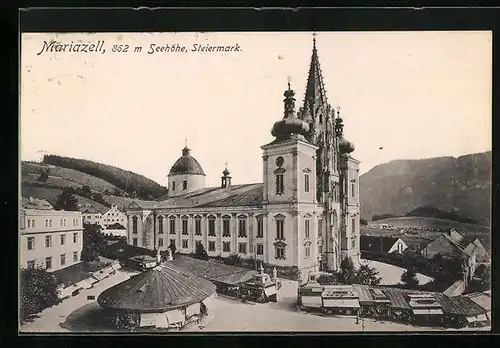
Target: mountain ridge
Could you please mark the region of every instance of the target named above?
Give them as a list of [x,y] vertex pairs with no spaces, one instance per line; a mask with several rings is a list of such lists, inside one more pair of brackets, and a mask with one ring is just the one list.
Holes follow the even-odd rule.
[[475,219],[482,224],[489,224],[491,220],[491,151],[490,151],[455,157],[449,156],[424,159],[396,160],[377,165],[366,173],[360,176],[360,187],[361,209],[362,218],[369,220],[376,214],[384,214],[403,215],[414,209],[426,206],[431,206],[444,211],[455,213],[464,217]]

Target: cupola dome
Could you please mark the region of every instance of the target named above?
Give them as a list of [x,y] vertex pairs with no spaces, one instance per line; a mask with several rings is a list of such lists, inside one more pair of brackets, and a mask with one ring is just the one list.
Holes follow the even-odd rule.
[[189,174],[194,175],[205,175],[202,167],[199,163],[195,158],[191,156],[191,150],[187,146],[182,149],[182,157],[179,158],[170,169],[169,175]]

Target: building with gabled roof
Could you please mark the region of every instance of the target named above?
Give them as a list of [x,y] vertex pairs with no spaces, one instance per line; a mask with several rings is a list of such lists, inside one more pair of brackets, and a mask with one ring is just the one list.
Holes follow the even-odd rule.
[[273,126],[271,132],[274,139],[261,147],[263,163],[263,183],[234,185],[227,166],[223,169],[220,187],[205,187],[205,171],[186,144],[182,151],[182,155],[173,165],[168,175],[168,195],[156,201],[136,200],[126,207],[128,222],[128,243],[154,250],[164,250],[173,243],[180,253],[193,253],[200,242],[211,256],[227,257],[234,253],[243,258],[253,258],[274,266],[297,267],[304,279],[308,272],[320,268],[324,270],[338,270],[341,260],[349,256],[357,265],[360,257],[360,237],[359,164],[351,155],[355,145],[345,139],[343,121],[340,116],[340,109],[334,110],[328,102],[316,45],[314,38],[305,93],[302,107],[296,112],[295,105],[296,99],[290,83],[284,93],[283,112]]
[[409,247],[406,244],[402,239],[398,237],[380,236],[360,236],[360,248],[361,252],[367,252],[385,254],[396,252],[400,254]]

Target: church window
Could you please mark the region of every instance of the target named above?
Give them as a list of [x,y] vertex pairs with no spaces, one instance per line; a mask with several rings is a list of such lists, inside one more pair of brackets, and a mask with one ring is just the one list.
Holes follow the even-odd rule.
[[356,219],[354,218],[352,218],[351,223],[351,229],[353,236],[355,235],[356,231]]
[[276,194],[278,194],[279,195],[284,193],[284,178],[283,174],[277,174],[276,177]]
[[230,249],[230,242],[223,242],[223,252],[228,252],[232,251]]
[[284,240],[284,221],[283,219],[279,219],[277,220],[276,221],[276,239],[279,240]]
[[306,245],[305,248],[305,256],[306,258],[310,258],[310,253],[311,249],[310,245]]
[[183,183],[183,190],[187,190],[188,186],[188,184],[187,180],[184,180]]
[[211,236],[215,236],[215,218],[213,217],[209,217],[208,224],[208,235]]
[[158,219],[158,232],[159,234],[163,234],[164,233],[163,222],[163,216],[159,216]]
[[352,241],[352,249],[355,249],[356,247],[356,241],[354,238]]
[[305,192],[309,192],[310,190],[309,174],[307,172],[304,177],[304,184]]
[[262,217],[258,217],[257,220],[257,238],[263,238],[263,219]]
[[163,239],[161,238],[159,239],[158,240],[158,247],[163,247]]
[[246,217],[243,217],[239,219],[238,237],[247,237],[246,226]]
[[319,245],[318,248],[318,254],[321,255],[323,251],[322,248],[323,250],[322,245]]
[[183,241],[182,239],[182,248],[187,249],[188,247],[188,240],[184,239]]
[[263,244],[259,244],[261,243],[257,244],[256,251],[257,255],[263,255]]
[[245,243],[239,243],[238,246],[238,252],[242,254],[246,254],[247,252],[247,244]]
[[276,246],[275,249],[275,259],[285,259],[285,247],[281,246]]
[[306,239],[310,239],[310,221],[309,219],[305,219],[304,222],[304,234]]
[[321,237],[322,235],[322,219],[319,219],[318,222],[318,237]]
[[138,217],[136,216],[135,215],[132,219],[132,226],[133,224],[132,232],[134,233],[138,233],[137,226],[138,221]]
[[351,196],[354,197],[355,197],[355,185],[353,182],[351,185]]
[[172,191],[175,191],[175,181],[173,181],[172,184]]
[[319,114],[319,123],[323,123],[323,119],[322,114]]
[[138,245],[138,241],[137,238],[133,238],[133,246],[137,246]]
[[214,252],[215,250],[215,241],[209,241],[208,244],[208,248],[210,252]]
[[188,222],[187,218],[183,218],[182,221],[182,233],[183,235],[187,235],[188,233]]
[[171,217],[170,220],[170,234],[176,234],[175,227],[175,217]]
[[201,218],[199,217],[198,216],[195,220],[195,235],[202,235],[201,230]]
[[224,218],[223,221],[223,231],[222,236],[225,237],[230,237],[230,222],[229,218]]

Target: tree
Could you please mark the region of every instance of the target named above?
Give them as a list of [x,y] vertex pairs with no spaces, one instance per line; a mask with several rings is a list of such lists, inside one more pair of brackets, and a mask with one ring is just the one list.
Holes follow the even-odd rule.
[[361,265],[356,272],[355,277],[355,281],[357,284],[368,285],[373,285],[371,286],[379,285],[382,279],[381,277],[378,277],[379,272],[374,268],[367,265]]
[[340,266],[340,278],[339,280],[344,284],[353,284],[353,283],[355,279],[355,270],[354,265],[351,258],[346,257],[341,263]]
[[22,269],[20,277],[20,314],[21,320],[27,319],[30,315],[38,313],[44,309],[56,305],[60,302],[57,289],[58,285],[58,282],[54,276],[43,269]]
[[208,254],[204,247],[202,243],[197,243],[196,246],[194,257],[198,259],[204,260],[208,260],[209,259]]
[[94,224],[84,224],[83,239],[83,247],[81,255],[81,260],[90,262],[98,259],[98,256],[101,255],[107,246],[106,240],[101,232],[101,226],[96,223]]
[[91,196],[92,192],[90,187],[86,185],[83,185],[80,191],[82,196],[86,197],[87,198],[91,198]]
[[401,279],[406,288],[413,289],[414,289],[419,285],[419,281],[416,274],[414,267],[410,267],[402,274]]
[[71,188],[65,187],[63,190],[57,197],[56,203],[54,205],[55,210],[76,211],[78,210],[78,201],[76,197],[74,196],[73,191]]
[[46,182],[48,180],[49,176],[49,170],[47,169],[48,170],[43,170],[38,179],[38,181],[42,182]]

